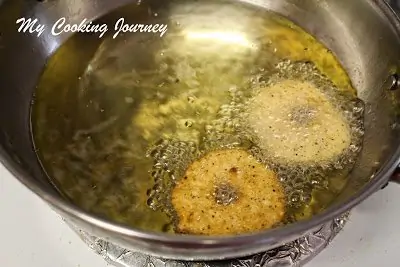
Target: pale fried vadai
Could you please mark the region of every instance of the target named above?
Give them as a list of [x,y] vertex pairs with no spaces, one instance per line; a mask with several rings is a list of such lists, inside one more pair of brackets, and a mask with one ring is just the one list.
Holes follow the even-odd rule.
[[343,115],[316,86],[309,82],[290,80],[284,80],[262,89],[259,94],[255,96],[248,109],[248,122],[260,140],[260,146],[267,151],[266,155],[271,155],[274,159],[280,163],[293,163],[297,164],[308,163],[321,163],[331,160],[340,155],[351,145],[351,132],[348,123]]
[[275,173],[258,162],[254,157],[244,150],[240,149],[224,149],[210,152],[190,165],[182,179],[178,181],[172,192],[172,204],[177,216],[177,232],[190,234],[209,235],[219,235],[247,233],[271,228],[283,219],[285,212],[285,199],[284,190]]

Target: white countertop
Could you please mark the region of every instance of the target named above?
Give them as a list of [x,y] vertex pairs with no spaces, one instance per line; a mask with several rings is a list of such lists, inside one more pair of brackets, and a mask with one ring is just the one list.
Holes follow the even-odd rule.
[[[0,165],[0,267],[106,267],[107,265],[100,256],[91,251],[67,225],[62,221],[60,217],[38,198],[16,180]],[[305,267],[375,267],[379,266],[390,267],[399,266],[400,236],[400,185],[391,184],[385,189],[380,191],[354,210],[344,230],[340,233],[329,247]]]

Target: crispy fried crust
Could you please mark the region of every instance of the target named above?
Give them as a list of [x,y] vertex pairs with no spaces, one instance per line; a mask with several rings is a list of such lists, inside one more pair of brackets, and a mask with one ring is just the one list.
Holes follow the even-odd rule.
[[283,219],[285,212],[285,197],[283,188],[275,173],[261,164],[246,151],[238,149],[228,149],[211,152],[202,158],[192,163],[187,170],[184,177],[177,183],[172,193],[172,203],[178,218],[176,227],[178,232],[203,235],[221,235],[247,233],[270,228],[277,224]]
[[260,139],[260,146],[266,150],[268,155],[272,157],[277,161],[284,164],[289,163],[320,163],[329,161],[342,154],[351,145],[351,133],[349,125],[345,118],[337,108],[331,104],[330,100],[311,83],[291,80],[286,80],[265,88],[255,97],[253,102],[249,106],[248,111],[248,118],[249,124]]

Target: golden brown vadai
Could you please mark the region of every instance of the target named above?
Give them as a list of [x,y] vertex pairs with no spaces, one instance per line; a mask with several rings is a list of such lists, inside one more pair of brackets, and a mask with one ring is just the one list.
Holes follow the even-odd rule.
[[222,235],[247,233],[270,228],[282,221],[285,213],[285,197],[284,190],[276,174],[257,161],[253,156],[243,149],[224,149],[210,152],[203,157],[193,162],[188,168],[183,178],[178,181],[172,192],[171,201],[177,217],[176,231],[181,233],[205,235]]
[[280,163],[293,163],[297,164],[310,163],[321,163],[334,159],[345,151],[351,145],[351,133],[349,125],[344,116],[330,101],[329,98],[310,82],[297,81],[293,80],[284,80],[262,89],[260,93],[255,96],[248,108],[248,123],[260,140],[260,146],[267,151],[266,155],[270,155]]

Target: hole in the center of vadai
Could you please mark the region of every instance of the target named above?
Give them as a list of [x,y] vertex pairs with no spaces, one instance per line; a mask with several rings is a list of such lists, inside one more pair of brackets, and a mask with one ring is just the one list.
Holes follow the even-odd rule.
[[297,106],[292,109],[289,115],[290,119],[297,124],[302,125],[306,125],[310,124],[315,117],[317,113],[317,110],[314,108],[310,106]]
[[215,186],[214,194],[215,202],[220,205],[226,206],[232,204],[236,201],[237,201],[239,197],[239,193],[236,187],[235,187],[231,184],[228,182],[222,182],[224,183],[220,183]]

